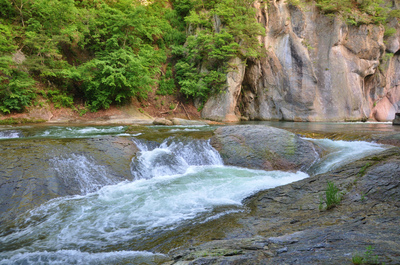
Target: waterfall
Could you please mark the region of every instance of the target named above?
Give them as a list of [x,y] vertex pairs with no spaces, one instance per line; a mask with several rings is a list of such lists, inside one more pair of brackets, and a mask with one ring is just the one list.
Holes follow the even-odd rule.
[[127,126],[108,126],[86,127],[69,127],[53,126],[55,127],[48,128],[43,131],[38,132],[31,137],[36,137],[40,138],[44,137],[67,138],[76,138],[97,137],[103,135],[123,135],[123,134]]
[[54,169],[58,174],[60,179],[64,181],[65,186],[70,187],[79,187],[80,194],[85,194],[99,190],[102,187],[106,185],[116,184],[118,182],[113,180],[108,176],[106,175],[107,173],[106,167],[101,165],[96,164],[93,159],[84,155],[78,154],[71,154],[67,157],[56,157],[50,160],[51,164],[52,164]]
[[17,138],[21,137],[21,132],[16,130],[4,130],[0,131],[0,139],[6,139]]
[[189,140],[169,138],[160,144],[154,142],[134,140],[140,151],[132,162],[131,170],[135,180],[144,179],[149,179],[158,176],[181,174],[187,171],[190,166],[215,165],[223,165],[222,159],[217,151],[211,147],[209,141],[199,140],[195,141]]

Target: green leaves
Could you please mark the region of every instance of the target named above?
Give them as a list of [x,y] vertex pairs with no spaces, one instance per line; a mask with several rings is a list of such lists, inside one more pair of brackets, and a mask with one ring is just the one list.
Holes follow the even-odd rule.
[[31,101],[35,96],[35,94],[33,91],[34,80],[25,72],[18,69],[17,66],[12,64],[11,58],[7,56],[0,57],[0,111],[3,113],[9,113],[12,111],[22,111],[26,106],[30,105]]
[[[255,36],[263,34],[263,28],[255,21],[255,12],[251,1],[233,0],[164,0],[150,1],[144,6],[140,1],[122,0],[89,0],[85,1],[65,0],[0,0],[0,14],[6,23],[0,22],[0,54],[9,56],[19,48],[27,59],[16,68],[12,78],[6,73],[11,73],[10,63],[1,73],[1,84],[4,89],[2,97],[19,98],[3,108],[6,111],[22,109],[34,95],[32,88],[33,76],[44,88],[46,98],[59,106],[72,106],[74,100],[80,97],[93,111],[126,102],[132,97],[146,98],[148,92],[156,87],[156,76],[160,76],[158,94],[174,94],[178,83],[186,96],[197,97],[204,101],[212,94],[222,91],[226,83],[226,75],[229,70],[228,61],[237,56],[243,59],[260,56],[260,46]],[[162,65],[166,63],[167,53],[175,55],[170,61],[171,65],[164,74],[158,75]],[[190,36],[186,37],[186,32],[191,32]],[[14,89],[20,89],[21,94]]]
[[261,47],[256,36],[265,35],[264,30],[260,24],[256,22],[254,8],[251,6],[252,2],[237,0],[225,0],[193,2],[192,9],[188,9],[187,1],[182,0],[177,3],[182,10],[178,9],[181,14],[187,14],[184,20],[192,30],[194,34],[187,37],[185,47],[174,47],[171,52],[179,59],[175,66],[176,72],[176,78],[181,88],[181,92],[188,96],[199,98],[204,102],[211,94],[221,92],[224,88],[226,84],[226,75],[229,70],[228,62],[231,58],[239,57],[245,60],[251,57],[257,57],[261,56]]
[[176,63],[176,77],[181,88],[181,92],[188,96],[199,98],[205,101],[211,93],[219,92],[225,84],[226,80],[226,73],[227,61],[237,53],[238,44],[233,41],[233,36],[223,30],[221,33],[214,33],[204,30],[199,32],[197,36],[190,36],[187,40],[187,49],[180,50],[182,58]]
[[[6,66],[0,69],[2,90],[1,99],[11,98],[15,101],[6,100],[7,104],[1,108],[5,112],[23,109],[23,104],[27,105],[34,94],[31,88],[33,80],[30,76],[34,76],[45,87],[42,96],[51,101],[57,106],[73,107],[74,98],[81,97],[92,111],[108,107],[112,104],[121,104],[128,101],[131,97],[146,98],[148,93],[156,83],[155,76],[160,71],[160,67],[166,60],[167,44],[182,45],[185,40],[181,19],[175,11],[165,6],[170,3],[165,0],[156,1],[146,6],[134,1],[124,0],[91,0],[85,1],[63,0],[14,0],[11,5],[7,0],[0,0],[0,7],[5,7],[0,11],[0,15],[13,14],[13,23],[0,23],[0,54],[12,54],[18,47],[14,44],[18,43],[26,57],[23,65],[18,66],[26,72],[12,70],[9,66],[13,63],[8,59]],[[171,85],[174,81],[171,71],[164,83],[166,93],[172,93]]]
[[88,40],[86,47],[89,49],[97,52],[107,50],[112,50],[119,49],[119,47],[130,47],[134,49],[140,49],[140,46],[144,44],[151,44],[155,41],[163,36],[163,33],[171,29],[171,27],[166,20],[159,17],[159,14],[154,14],[152,10],[143,6],[133,7],[129,5],[123,10],[116,9],[104,4],[98,9],[94,10],[95,14],[95,20],[91,21],[89,27],[89,31],[86,37]]
[[17,46],[14,45],[12,33],[11,34],[12,30],[11,27],[8,25],[2,24],[0,20],[0,55],[4,54],[5,53],[9,53],[14,52]]
[[339,192],[339,188],[333,183],[334,182],[328,181],[327,186],[325,193],[325,197],[324,199],[321,195],[320,199],[320,203],[319,208],[321,210],[323,209],[323,205],[325,202],[326,206],[326,211],[335,207],[341,202],[343,194]]
[[151,67],[151,60],[146,57],[151,55],[145,52],[142,56],[134,54],[130,49],[120,49],[113,52],[100,54],[94,59],[82,65],[78,69],[81,74],[80,79],[85,96],[90,110],[95,111],[101,108],[109,108],[112,103],[123,103],[131,97],[146,98],[147,93],[151,91],[151,87],[156,82],[152,77],[158,69]]
[[176,91],[175,80],[174,81],[171,65],[168,65],[168,66],[164,75],[163,73],[159,82],[159,87],[157,91],[157,94],[160,95],[171,95]]

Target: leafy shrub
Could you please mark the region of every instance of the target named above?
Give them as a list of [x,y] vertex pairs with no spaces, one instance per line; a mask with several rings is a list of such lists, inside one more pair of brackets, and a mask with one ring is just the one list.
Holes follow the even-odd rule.
[[7,53],[11,53],[15,51],[17,46],[14,45],[12,38],[12,30],[10,26],[8,25],[2,24],[0,19],[0,54]]
[[388,37],[392,36],[396,33],[396,29],[392,27],[385,26],[385,28],[384,37]]
[[[237,56],[243,59],[254,57],[259,57],[261,54],[261,47],[256,37],[265,34],[261,25],[254,20],[255,15],[255,11],[250,2],[236,0],[216,1],[208,1],[203,3],[197,2],[193,2],[192,10],[188,10],[186,5],[183,13],[187,14],[185,20],[193,34],[187,37],[185,46],[177,46],[173,47],[172,52],[176,57],[178,61],[175,66],[176,72],[176,78],[180,86],[182,93],[189,97],[199,98],[204,103],[210,95],[221,92],[226,84],[226,75],[230,70],[228,63],[230,59]],[[186,3],[186,1],[177,1],[181,4]]]
[[13,18],[16,14],[11,2],[12,1],[6,0],[0,0],[0,17],[9,18]]
[[356,25],[373,23],[378,24],[385,24],[388,17],[390,9],[388,8],[383,0],[360,0],[355,4],[349,0],[315,0],[317,6],[323,13],[328,14],[333,14],[342,16],[348,24]]
[[[109,108],[112,103],[121,104],[128,101],[131,97],[146,98],[155,83],[155,74],[160,71],[160,65],[166,61],[165,44],[162,39],[164,32],[171,32],[171,27],[167,20],[162,17],[162,6],[157,2],[146,7],[140,5],[136,6],[129,3],[124,4],[120,2],[110,5],[103,3],[94,11],[96,23],[90,23],[84,46],[94,52],[95,58],[82,64],[78,68],[78,75],[74,78],[80,85],[81,91],[85,98],[89,109],[95,111],[101,108]],[[169,78],[165,78],[167,87],[165,92],[170,93]]]
[[332,182],[328,181],[327,186],[327,188],[325,192],[325,197],[324,199],[321,195],[320,200],[320,210],[324,209],[323,208],[323,204],[325,203],[326,205],[326,210],[332,209],[333,208],[339,204],[342,198],[342,194],[339,192],[339,188]]
[[400,9],[394,9],[396,10],[391,10],[389,14],[389,17],[394,18],[400,18]]
[[176,90],[175,81],[173,77],[172,70],[170,65],[168,65],[167,69],[165,74],[162,75],[160,80],[158,89],[156,93],[159,95],[172,95],[175,91]]
[[361,253],[357,253],[353,254],[352,259],[353,264],[357,265],[366,264],[380,264],[378,255],[374,255],[373,253],[373,249],[375,249],[371,246],[367,246],[365,252],[360,254]]
[[54,107],[56,108],[67,107],[73,108],[74,106],[74,101],[72,96],[70,95],[68,95],[64,92],[59,91],[61,90],[48,90],[46,94],[47,98],[48,98],[54,103]]
[[80,78],[82,83],[82,88],[90,110],[95,111],[101,108],[109,108],[112,103],[123,103],[131,97],[147,98],[147,95],[155,81],[152,77],[157,69],[152,69],[148,58],[145,56],[136,55],[128,49],[120,49],[110,53],[105,53],[90,61],[82,65],[79,69],[81,74]]
[[13,111],[23,111],[25,107],[30,105],[32,100],[35,96],[33,89],[35,82],[26,72],[19,70],[16,66],[12,64],[11,58],[6,56],[0,57],[0,111],[3,113],[10,113]]

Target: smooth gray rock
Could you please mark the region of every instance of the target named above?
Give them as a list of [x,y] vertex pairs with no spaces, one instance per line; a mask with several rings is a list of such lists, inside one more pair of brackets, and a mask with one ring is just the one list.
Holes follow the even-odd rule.
[[239,121],[239,117],[236,115],[236,111],[237,101],[239,97],[241,89],[245,71],[245,63],[240,58],[236,57],[228,61],[231,68],[227,74],[227,81],[226,85],[225,90],[209,98],[205,104],[203,109],[201,113],[202,118],[207,119],[226,122],[235,122]]
[[272,127],[264,126],[244,125],[246,126],[228,126],[218,128],[211,139],[211,145],[220,152],[225,164],[256,169],[273,170],[299,170],[306,171],[319,158],[318,149],[313,143],[307,141],[288,131]]

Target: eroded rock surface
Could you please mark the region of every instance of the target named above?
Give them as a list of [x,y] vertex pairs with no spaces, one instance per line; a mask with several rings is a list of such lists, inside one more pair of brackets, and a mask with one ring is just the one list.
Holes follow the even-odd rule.
[[[352,256],[363,255],[369,246],[373,248],[373,256],[377,255],[377,262],[388,264],[400,264],[400,205],[399,201],[400,191],[400,148],[394,147],[376,155],[370,156],[328,173],[308,178],[291,184],[260,192],[244,201],[248,211],[217,219],[202,230],[196,230],[196,235],[192,234],[191,245],[197,240],[198,244],[172,250],[169,254],[173,261],[165,264],[352,264]],[[344,194],[341,203],[331,210],[319,210],[320,196],[324,195],[328,181],[333,181]]]

